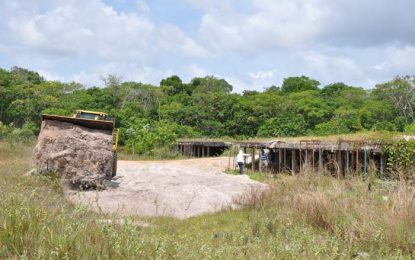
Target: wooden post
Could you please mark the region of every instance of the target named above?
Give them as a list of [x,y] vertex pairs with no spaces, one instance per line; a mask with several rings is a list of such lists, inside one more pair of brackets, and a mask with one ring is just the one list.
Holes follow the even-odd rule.
[[322,150],[323,149],[319,148],[319,156],[318,169],[318,173],[321,174],[322,174],[323,170],[323,157]]
[[277,160],[278,162],[277,155],[277,151],[276,149],[272,149],[273,154],[274,158],[273,166],[272,170],[274,174],[275,173],[277,172],[277,167],[278,163]]
[[354,151],[350,151],[350,162],[351,160],[350,164],[351,166],[350,168],[352,172],[353,175],[355,175],[355,171],[353,171],[353,169],[355,166],[355,158],[356,158],[354,154]]
[[305,153],[305,158],[304,167],[304,171],[308,171],[309,167],[309,165],[308,161],[309,161],[308,155],[308,151],[306,148]]
[[283,171],[282,167],[283,161],[283,151],[280,147],[278,150],[278,172],[282,172]]
[[337,172],[338,176],[336,177],[340,177],[340,175],[343,175],[343,156],[342,156],[343,154],[341,150],[338,150],[337,153],[337,158],[338,170],[338,174]]
[[315,172],[315,150],[313,147],[312,152],[312,170],[314,174]]
[[349,175],[349,163],[350,165],[349,160],[349,152],[347,149],[346,154],[346,174],[345,172],[346,176]]
[[380,173],[383,178],[384,176],[384,157],[382,153],[380,155]]
[[254,146],[252,149],[252,172],[255,172],[255,154],[256,150]]
[[299,170],[301,173],[302,169],[302,156],[301,141],[300,143],[299,158]]
[[[292,149],[292,168],[291,166],[292,175],[294,175],[296,170],[296,153],[295,149]],[[301,149],[300,152],[301,154]]]
[[[247,149],[248,148],[244,147],[244,154],[247,154]],[[244,161],[244,166],[246,163],[246,156],[243,157]]]
[[284,160],[284,172],[287,168],[287,158],[286,153],[286,149],[285,147],[283,152],[284,154],[283,162]]
[[202,158],[206,157],[205,156],[205,147],[203,144],[202,149]]
[[359,150],[357,147],[356,152],[356,163],[355,161],[356,165],[356,169],[355,173],[356,171],[356,176],[359,176]]
[[210,146],[208,146],[207,149],[207,156],[210,157]]

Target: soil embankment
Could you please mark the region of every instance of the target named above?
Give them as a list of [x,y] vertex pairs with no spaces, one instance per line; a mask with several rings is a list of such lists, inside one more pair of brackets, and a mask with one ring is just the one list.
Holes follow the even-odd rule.
[[37,172],[41,174],[46,174],[50,172],[57,172],[63,180],[67,180],[71,183],[73,187],[79,187],[83,189],[96,188],[104,188],[103,184],[107,176],[111,176],[113,159],[112,148],[112,135],[111,131],[91,129],[69,123],[61,122],[53,120],[43,120],[41,130],[38,138],[38,142],[33,153],[33,159],[35,163]]

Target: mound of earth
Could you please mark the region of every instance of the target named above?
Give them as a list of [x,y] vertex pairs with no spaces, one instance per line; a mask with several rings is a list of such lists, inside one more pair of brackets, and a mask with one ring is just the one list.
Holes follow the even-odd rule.
[[53,172],[58,173],[62,180],[67,180],[74,187],[82,189],[104,188],[104,180],[111,176],[113,160],[112,147],[112,133],[109,131],[92,129],[68,123],[52,120],[43,120],[37,144],[33,153],[33,158],[38,173],[43,174],[47,174]]
[[224,173],[225,168],[229,165],[229,158],[221,157],[217,158],[210,158],[168,161],[119,161],[117,175],[111,180],[112,185],[103,191],[89,191],[83,192],[65,191],[66,195],[72,202],[90,206],[98,212],[113,213],[123,216],[133,215],[144,216],[169,216],[179,218],[186,218],[206,213],[211,213],[231,208],[237,208],[243,206],[245,200],[262,192],[268,190],[268,185],[251,180],[247,175],[237,176]]

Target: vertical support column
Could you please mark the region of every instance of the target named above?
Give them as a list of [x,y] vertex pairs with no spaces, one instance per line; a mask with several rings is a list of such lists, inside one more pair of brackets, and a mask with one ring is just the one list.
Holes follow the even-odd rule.
[[[292,175],[294,175],[296,171],[296,164],[297,162],[296,157],[296,153],[295,149],[292,149],[292,163],[291,161],[292,166],[291,169]],[[300,152],[301,154],[301,149]]]
[[380,157],[380,173],[383,178],[384,176],[384,156],[381,152]]
[[353,171],[353,170],[355,166],[355,157],[353,149],[351,152],[350,150],[350,169],[349,173],[350,172],[354,175],[355,175],[355,171]]
[[283,151],[280,147],[278,150],[278,172],[282,172],[283,170]]
[[339,175],[336,177],[339,177],[344,174],[343,169],[343,156],[342,156],[343,154],[341,150],[338,150],[337,153],[337,157],[338,171],[337,175]]
[[349,162],[349,152],[350,151],[346,150],[346,170],[345,175],[348,176],[350,172],[349,167],[350,163]]
[[207,155],[209,158],[210,154],[210,146],[208,146],[207,149]]
[[312,170],[314,174],[315,172],[315,150],[313,147],[312,152]]
[[205,147],[203,144],[202,149],[202,158],[206,157],[205,156]]
[[304,166],[304,170],[306,173],[309,169],[309,160],[308,149],[306,149],[305,152],[305,159]]
[[252,149],[252,172],[255,172],[255,154],[256,150],[254,146]]
[[356,152],[356,162],[355,160],[356,165],[356,169],[355,173],[356,171],[356,176],[359,176],[359,150],[357,147]]
[[[244,147],[244,153],[247,154],[247,149],[248,148]],[[242,157],[244,158],[244,166],[246,163],[246,156]]]
[[318,173],[321,174],[323,173],[323,152],[321,148],[319,148],[319,154],[318,169]]
[[284,148],[283,153],[284,157],[283,155],[284,158],[283,159],[284,164],[283,162],[284,170],[284,172],[287,168],[287,159],[286,152],[286,148]]
[[273,170],[272,168],[273,173],[276,173],[278,168],[277,169],[278,165],[277,152],[277,150],[276,149],[272,149],[274,161],[273,164]]
[[368,176],[367,175],[367,151],[365,146],[364,151],[364,177]]
[[302,170],[303,165],[302,162],[302,153],[301,144],[300,142],[299,157],[299,172],[303,171]]

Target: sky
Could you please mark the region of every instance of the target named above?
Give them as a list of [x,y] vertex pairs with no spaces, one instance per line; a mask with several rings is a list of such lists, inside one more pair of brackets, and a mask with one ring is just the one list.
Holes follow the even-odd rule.
[[210,75],[226,79],[234,88],[235,93],[247,90],[261,90],[272,85],[280,86],[286,77],[303,75],[319,80],[323,86],[335,82],[343,82],[350,85],[372,88],[378,83],[389,81],[398,75],[415,75],[415,1],[411,0],[203,0],[15,0],[0,0],[0,67],[7,69],[17,66],[36,71],[49,80],[74,81],[90,86],[103,84],[101,78],[109,74],[119,75],[123,81],[134,81],[158,85],[161,79],[177,74],[184,82],[189,82],[192,78]]

